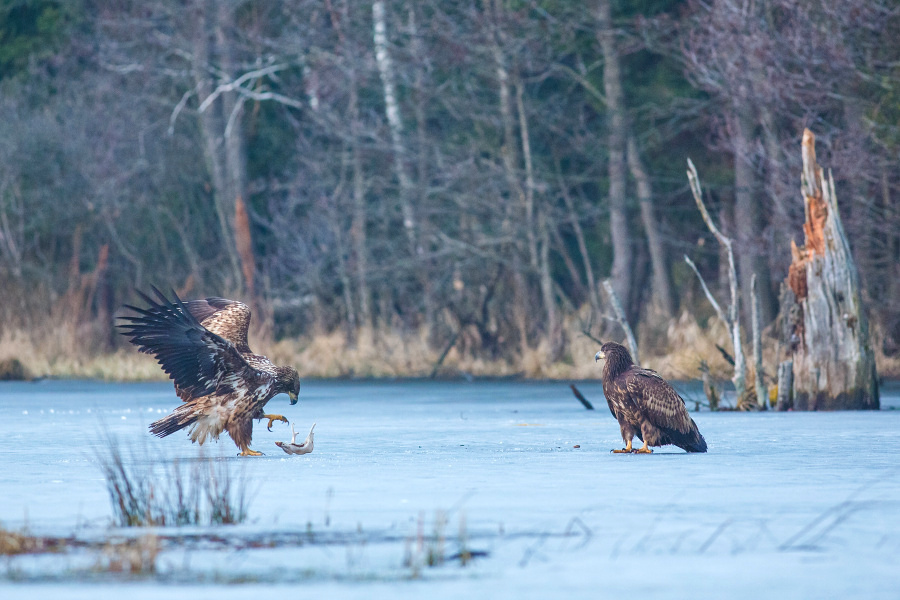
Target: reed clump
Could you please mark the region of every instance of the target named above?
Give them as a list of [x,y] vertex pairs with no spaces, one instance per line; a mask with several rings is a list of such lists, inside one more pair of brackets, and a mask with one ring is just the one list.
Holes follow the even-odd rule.
[[114,438],[107,436],[105,447],[99,451],[98,462],[104,476],[116,524],[123,527],[139,527],[238,524],[246,520],[249,503],[249,481],[242,475],[235,475],[227,462],[202,455],[186,464],[179,460],[147,459],[148,451],[136,452],[133,448],[126,454]]

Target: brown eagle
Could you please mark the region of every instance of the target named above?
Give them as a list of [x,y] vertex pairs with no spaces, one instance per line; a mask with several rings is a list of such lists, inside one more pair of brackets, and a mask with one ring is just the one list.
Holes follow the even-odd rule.
[[129,323],[118,325],[141,352],[152,354],[174,382],[176,393],[184,402],[169,415],[151,424],[149,431],[160,438],[188,427],[191,440],[202,445],[208,437],[216,438],[225,429],[241,451],[240,456],[258,456],[262,454],[250,449],[253,419],[269,419],[268,428],[277,420],[288,423],[282,415],[264,414],[263,408],[271,398],[280,393],[288,393],[291,405],[297,404],[300,383],[298,372],[292,367],[278,367],[264,356],[254,354],[248,346],[247,337],[251,314],[250,309],[241,302],[215,297],[183,302],[173,290],[171,301],[154,286],[155,300],[143,293],[137,292],[150,307],[146,308],[124,305],[139,315],[120,317]]
[[[626,444],[625,448],[611,451],[615,453],[652,453],[651,446],[675,445],[689,452],[707,452],[707,444],[687,411],[684,401],[671,385],[653,370],[641,368],[635,365],[627,349],[618,343],[609,342],[604,344],[595,356],[595,361],[605,359],[602,378],[603,388],[610,410],[619,423],[622,437]],[[645,444],[639,449],[632,449],[632,439],[636,436]]]

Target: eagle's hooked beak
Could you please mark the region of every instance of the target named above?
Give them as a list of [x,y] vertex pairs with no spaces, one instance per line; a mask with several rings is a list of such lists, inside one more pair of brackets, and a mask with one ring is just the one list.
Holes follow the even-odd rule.
[[605,359],[606,357],[603,351],[601,350],[602,351],[598,351],[595,355],[595,362],[596,362],[602,359]]
[[292,391],[288,392],[288,393],[290,401],[290,405],[295,405],[298,401],[298,395],[294,392]]

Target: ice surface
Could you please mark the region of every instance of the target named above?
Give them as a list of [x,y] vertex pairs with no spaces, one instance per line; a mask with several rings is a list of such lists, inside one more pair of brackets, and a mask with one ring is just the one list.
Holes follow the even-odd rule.
[[[564,383],[492,382],[313,382],[303,382],[300,404],[290,407],[285,395],[270,402],[267,411],[284,414],[302,431],[317,421],[315,453],[288,457],[273,442],[291,439],[288,425],[255,425],[253,447],[268,454],[256,459],[236,459],[237,449],[226,436],[205,450],[251,478],[250,524],[214,529],[219,538],[166,546],[158,560],[159,576],[134,582],[87,575],[97,558],[87,553],[5,559],[0,565],[0,598],[96,598],[127,593],[130,600],[142,598],[242,598],[259,593],[320,598],[502,598],[657,597],[764,598],[898,598],[900,590],[900,411],[821,413],[697,413],[693,415],[709,445],[709,454],[687,454],[673,446],[646,456],[609,454],[623,444],[596,382],[578,384],[598,410],[584,411]],[[182,432],[160,440],[147,434],[147,424],[170,411],[178,402],[170,385],[47,381],[0,385],[0,520],[6,528],[89,539],[108,535],[112,512],[95,454],[103,449],[103,428],[141,456],[187,460],[200,452]],[[464,548],[488,554],[463,568],[457,559],[431,569],[422,563],[437,530],[447,558]],[[894,384],[883,389],[883,408],[900,407],[900,389]]]

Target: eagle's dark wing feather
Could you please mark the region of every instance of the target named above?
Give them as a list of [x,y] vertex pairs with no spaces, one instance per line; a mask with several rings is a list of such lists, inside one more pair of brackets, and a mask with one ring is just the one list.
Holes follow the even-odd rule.
[[606,398],[609,409],[611,413],[614,418],[618,419],[618,416],[616,412],[613,400],[610,398],[611,394],[607,394],[604,388],[604,394]]
[[249,365],[232,342],[202,326],[176,294],[172,302],[154,287],[159,302],[138,291],[150,307],[146,309],[125,305],[139,315],[120,317],[129,322],[119,326],[132,343],[138,345],[141,352],[154,355],[164,370],[174,382],[180,396],[200,397],[214,393],[227,393],[237,385],[248,385],[254,387],[272,379],[273,374],[255,369]]
[[251,316],[251,312],[248,306],[240,302],[217,297],[211,297],[206,299],[189,301],[185,303],[188,311],[205,328],[211,332],[229,341],[242,353],[251,353],[248,343],[248,333]]
[[684,433],[690,430],[690,419],[683,401],[673,387],[654,371],[648,369],[632,368],[626,378],[626,385],[629,394],[643,414],[656,426],[674,430]]
[[689,451],[706,452],[706,443],[686,408],[684,401],[672,386],[653,370],[634,367],[627,372],[625,380],[629,395],[648,420],[667,435],[669,442]]

